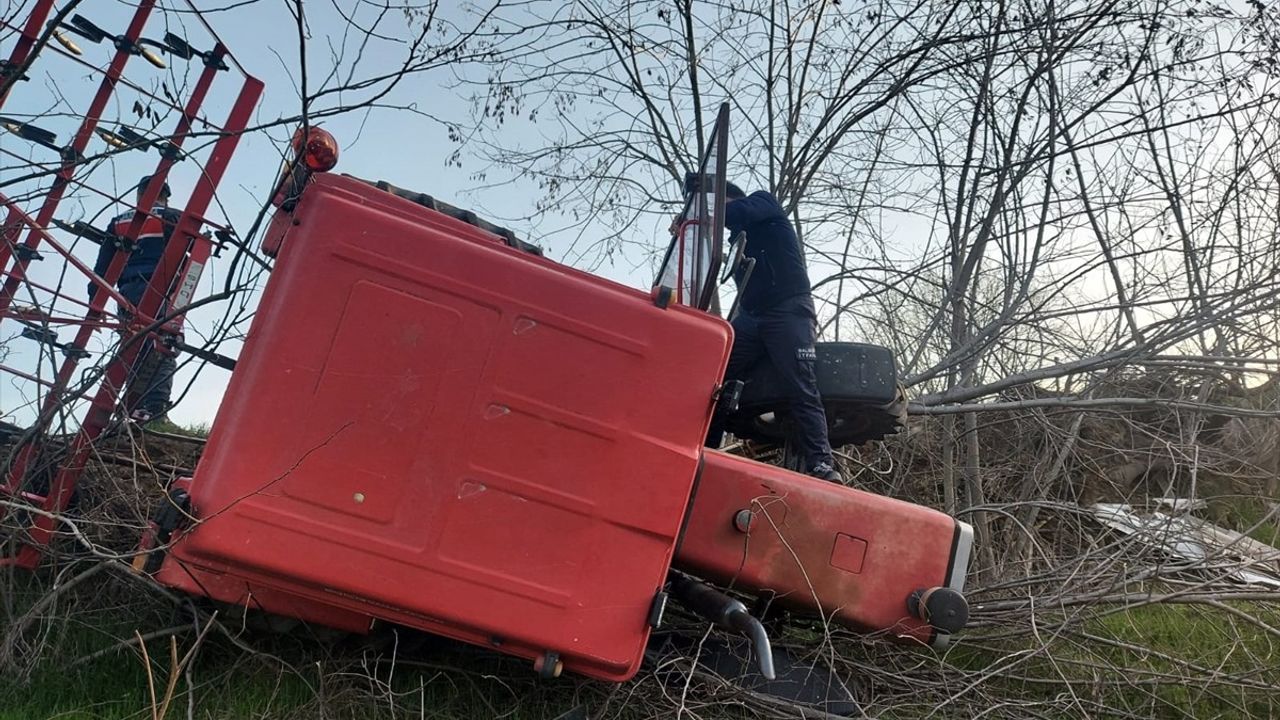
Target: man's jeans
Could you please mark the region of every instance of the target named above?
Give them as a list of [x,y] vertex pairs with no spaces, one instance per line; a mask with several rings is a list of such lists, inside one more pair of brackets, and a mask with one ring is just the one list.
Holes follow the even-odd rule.
[[[829,467],[834,466],[827,433],[827,422],[818,390],[815,369],[816,314],[810,295],[799,295],[784,300],[768,310],[753,315],[743,311],[732,321],[735,333],[733,346],[725,375],[726,380],[742,379],[757,362],[768,361],[790,399],[790,415],[795,427],[794,444],[806,463],[805,470],[809,471],[824,463]],[[723,421],[718,417],[713,420],[707,442],[708,446],[719,447],[723,434]]]
[[[137,410],[143,410],[157,418],[163,416],[168,411],[174,375],[177,367],[175,356],[155,350],[153,339],[148,339],[143,344],[128,374],[124,399],[126,413],[131,414]],[[146,289],[148,280],[140,279],[122,282],[119,289],[122,295],[136,306]],[[121,308],[122,317],[128,316],[126,312]],[[146,384],[138,387],[139,380]]]

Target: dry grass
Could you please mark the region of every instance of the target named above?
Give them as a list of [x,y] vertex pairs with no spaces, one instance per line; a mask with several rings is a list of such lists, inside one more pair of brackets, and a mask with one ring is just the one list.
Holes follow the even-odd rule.
[[[1126,502],[1141,510],[1153,497],[1196,497],[1208,503],[1199,515],[1272,543],[1278,533],[1273,497],[1278,432],[1275,420],[1236,420],[1145,407],[1123,412],[1031,411],[984,414],[978,429],[986,503],[959,513],[984,527],[990,543],[976,556],[971,584],[972,627],[944,654],[908,648],[825,626],[815,619],[795,618],[777,638],[778,644],[834,668],[871,718],[956,717],[1271,717],[1280,694],[1280,593],[1232,579],[1247,560],[1229,547],[1197,560],[1180,559],[1147,541],[1106,529],[1082,506],[1094,501]],[[148,718],[171,687],[168,717],[354,718],[479,717],[556,717],[582,704],[593,718],[780,718],[816,715],[708,676],[686,656],[653,657],[634,681],[618,686],[575,679],[538,683],[523,662],[417,635],[335,640],[302,627],[282,636],[147,585],[105,558],[127,556],[148,507],[176,468],[193,466],[200,445],[174,438],[119,438],[100,446],[77,520],[97,554],[63,537],[54,560],[35,575],[6,575],[3,659],[9,684],[0,717]],[[935,506],[942,504],[942,421],[916,417],[909,432],[877,447],[846,449],[850,481],[870,490]],[[1194,391],[1179,379],[1137,378],[1141,391],[1165,397]],[[672,631],[698,638],[704,628],[681,620]],[[1274,561],[1254,566],[1280,573]]]

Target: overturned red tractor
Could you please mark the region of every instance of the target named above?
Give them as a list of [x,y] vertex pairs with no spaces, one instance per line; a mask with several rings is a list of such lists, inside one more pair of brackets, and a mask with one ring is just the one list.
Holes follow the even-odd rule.
[[[158,581],[187,591],[354,631],[366,631],[376,619],[411,626],[528,658],[545,674],[569,671],[619,682],[632,676],[669,597],[753,639],[765,674],[771,674],[767,638],[744,604],[694,578],[712,581],[749,596],[768,593],[782,605],[823,614],[847,625],[925,643],[944,641],[968,616],[961,592],[972,538],[968,527],[944,514],[702,447],[712,413],[782,414],[721,385],[732,336],[726,321],[677,300],[692,295],[664,285],[647,294],[550,261],[506,231],[417,193],[312,169],[303,161],[286,174],[263,249],[277,260],[195,477],[178,483],[171,496],[180,509],[151,562]],[[864,384],[863,398],[834,397],[832,424],[876,430],[855,417],[879,414],[895,393],[893,372],[874,348],[861,348],[863,363],[845,369]],[[691,202],[691,215],[704,205],[714,214],[714,191]],[[689,255],[680,236],[668,258],[678,264]],[[716,277],[714,256],[703,275]]]
[[[919,644],[942,644],[968,620],[963,588],[972,540],[970,527],[934,510],[812,478],[788,469],[787,412],[765,369],[744,384],[722,382],[732,340],[732,327],[715,312],[723,268],[734,272],[745,259],[720,257],[728,113],[723,107],[655,288],[644,292],[556,263],[506,230],[419,193],[332,173],[337,144],[311,127],[281,179],[261,249],[276,260],[194,477],[176,480],[142,544],[134,566],[167,586],[225,602],[362,634],[379,621],[412,627],[528,659],[547,677],[564,670],[617,682],[633,677],[669,600],[752,640],[763,676],[773,675],[768,637],[743,600],[766,595],[780,606]],[[819,377],[833,443],[865,442],[896,431],[901,402],[891,353],[868,345],[819,345]],[[202,264],[192,261],[205,209],[261,86],[249,77],[206,177],[173,233],[166,274],[157,276],[126,330],[173,350],[187,296],[164,318],[165,292],[194,286]],[[34,442],[6,470],[6,494],[37,506],[32,542],[48,543],[93,439],[106,427],[131,355],[113,361],[63,468],[43,491],[32,490],[23,470],[40,449]],[[64,152],[64,167],[38,216],[27,216],[10,201],[3,262],[15,287],[39,244],[69,256],[48,229],[78,159]],[[782,446],[782,468],[702,446],[714,413],[724,413],[737,437]],[[119,254],[88,306],[87,321],[99,322],[131,244],[123,237],[95,240],[117,244]],[[89,322],[52,391],[49,406],[59,401],[91,330]],[[143,2],[135,26],[116,40],[120,68],[126,62],[152,3]],[[220,43],[201,57],[210,82],[230,58]],[[96,128],[98,105],[75,138],[78,153]],[[31,568],[39,559],[37,544],[27,544],[12,561]],[[157,167],[152,196],[180,153],[175,149]],[[5,317],[20,317],[7,282],[0,308]],[[172,55],[192,48],[165,40]],[[136,212],[141,227],[151,197]],[[190,131],[181,123],[170,145]]]

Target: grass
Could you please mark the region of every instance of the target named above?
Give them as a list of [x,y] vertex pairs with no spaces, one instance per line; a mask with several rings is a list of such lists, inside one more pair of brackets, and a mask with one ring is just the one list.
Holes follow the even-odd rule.
[[[495,661],[506,667],[494,672],[494,659],[459,656],[449,651],[431,661],[406,660],[394,668],[388,663],[375,663],[357,653],[317,654],[313,648],[299,652],[298,643],[283,639],[275,650],[295,662],[291,670],[270,659],[251,658],[225,641],[214,639],[201,650],[191,671],[192,687],[181,677],[167,718],[187,718],[188,692],[196,709],[195,717],[205,720],[288,720],[323,716],[335,720],[373,720],[422,717],[467,719],[503,715],[514,720],[555,717],[574,706],[573,681],[539,684],[522,678],[508,662]],[[0,720],[150,720],[152,707],[143,657],[132,648],[66,670],[64,661],[112,644],[100,631],[82,629],[50,659],[37,668],[30,683],[0,692]],[[158,693],[162,695],[169,663],[167,639],[148,643]],[[193,641],[189,636],[178,643],[180,657]]]
[[[150,718],[150,704],[144,661],[139,653],[128,651],[87,663],[69,671],[51,662],[37,669],[31,683],[24,687],[15,687],[9,698],[0,698],[0,719],[65,718],[69,720],[123,720],[127,718]],[[194,670],[198,679],[203,672],[212,672],[216,679],[202,683],[199,690],[201,718],[236,718],[259,717],[268,712],[285,713],[304,704],[308,696],[302,679],[249,672],[224,673],[206,663],[198,663]],[[170,713],[171,718],[186,714],[186,698],[180,697]],[[164,673],[159,670],[157,693],[163,693]],[[167,653],[164,644],[157,642],[151,652]]]
[[[1094,649],[1099,658],[1124,668],[1123,679],[1162,678],[1166,680],[1142,692],[1121,692],[1115,699],[1117,706],[1176,716],[1189,711],[1194,717],[1273,717],[1280,708],[1280,700],[1268,690],[1246,687],[1232,687],[1228,682],[1211,682],[1207,676],[1215,672],[1280,686],[1280,651],[1275,637],[1255,625],[1217,609],[1198,605],[1156,604],[1105,616],[1091,622],[1099,635],[1137,646],[1157,649],[1170,658],[1156,656],[1139,650],[1114,647]],[[1234,607],[1274,627],[1280,619],[1275,608],[1235,602]],[[1180,660],[1208,669],[1196,678]]]
[[153,421],[147,425],[148,429],[169,434],[183,435],[188,437],[207,438],[210,432],[211,428],[210,424],[206,422],[187,425],[179,425],[170,421],[166,419]]
[[[954,690],[968,685],[985,670],[995,670],[969,698],[1021,699],[1061,709],[1064,697],[1080,706],[1074,717],[1211,718],[1266,718],[1280,716],[1280,698],[1259,685],[1280,686],[1280,637],[1219,608],[1181,604],[1156,604],[1119,609],[1089,608],[1058,631],[1051,610],[1038,616],[1038,638],[994,628],[1003,638],[987,640],[978,630],[959,641],[939,673]],[[183,677],[167,720],[186,718],[189,700],[200,720],[306,720],[322,717],[334,720],[470,719],[502,716],[514,720],[558,717],[581,702],[593,710],[592,718],[671,717],[653,703],[657,687],[652,678],[620,686],[568,678],[548,683],[536,682],[527,663],[444,641],[428,641],[422,649],[400,648],[396,665],[376,660],[380,652],[355,639],[334,645],[316,640],[304,631],[284,636],[245,635],[246,641],[284,661],[249,656],[222,636],[211,636],[198,653],[189,678]],[[41,658],[25,684],[0,678],[0,720],[151,720],[145,661],[136,649],[123,649],[68,669],[74,660],[114,646],[137,630],[147,632],[175,624],[170,609],[135,589],[120,594],[96,589],[57,611],[60,620],[42,626]],[[1224,504],[1215,522],[1247,530],[1262,542],[1275,542],[1275,524],[1258,524],[1267,511],[1265,504],[1244,499]],[[49,588],[50,578],[13,574],[3,591],[18,610]],[[169,663],[167,638],[148,642],[156,684],[163,689]],[[1235,602],[1231,607],[1280,629],[1280,610],[1273,605]],[[875,708],[886,716],[911,720],[929,712],[922,704],[909,707],[886,705]],[[699,709],[699,717],[714,720],[750,716],[731,706]],[[178,653],[184,654],[195,638],[187,633],[178,637]],[[788,639],[805,644],[804,627],[792,627]]]
[[[584,700],[594,710],[609,700],[611,717],[664,717],[651,708],[628,708],[627,697],[637,688],[569,679],[545,683],[535,681],[526,663],[442,641],[429,641],[424,650],[404,650],[395,666],[374,660],[376,652],[351,641],[335,645],[321,644],[303,633],[280,637],[246,636],[257,647],[289,662],[250,657],[224,639],[212,635],[197,656],[190,687],[183,677],[168,718],[186,718],[189,691],[200,720],[298,720],[322,717],[338,720],[387,720],[413,718],[466,719],[502,716],[516,720],[555,718]],[[1014,665],[1012,673],[994,675],[980,693],[1045,701],[1069,692],[1080,695],[1087,711],[1077,716],[1108,717],[1103,707],[1145,718],[1270,718],[1280,711],[1280,700],[1263,690],[1209,684],[1205,668],[1279,685],[1278,639],[1218,610],[1197,606],[1160,604],[1085,617],[1050,643],[1047,650]],[[136,627],[144,632],[169,624],[154,617],[123,620],[118,613],[114,622],[86,616],[66,624],[62,634],[48,639],[43,658],[26,685],[0,686],[0,720],[148,720],[151,716],[144,661],[136,649],[124,649],[67,670],[68,662],[116,644]],[[1007,665],[1017,652],[1040,647],[1031,641],[985,643],[978,637],[960,644],[946,659],[959,677]],[[167,638],[147,643],[159,692],[163,688],[169,663]],[[1238,605],[1276,627],[1280,614],[1273,608]],[[192,644],[191,634],[178,638],[179,656]],[[704,708],[701,718],[730,717]],[[1110,645],[1085,638],[1085,634],[1114,642]]]
[[[1274,604],[1226,601],[1219,607],[1201,604],[1162,603],[1118,608],[1092,607],[1067,622],[1066,629],[1059,634],[1052,609],[1041,613],[1039,636],[986,642],[972,635],[948,655],[948,662],[958,669],[973,672],[996,668],[1025,656],[1011,677],[993,678],[999,693],[1044,699],[1078,694],[1083,704],[1079,715],[1156,718],[1280,718],[1280,695],[1270,689],[1280,685],[1280,632],[1267,630],[1280,628],[1280,609]],[[1280,547],[1280,522],[1273,516],[1270,500],[1253,496],[1225,495],[1211,498],[1204,516],[1211,522],[1243,532],[1261,542]],[[1259,620],[1261,626],[1231,611]]]
[[[993,675],[991,690],[1000,694],[1043,700],[1069,693],[1081,697],[1083,716],[1111,717],[1097,708],[1107,708],[1117,717],[1170,718],[1272,718],[1280,714],[1280,698],[1266,687],[1251,687],[1235,682],[1243,677],[1256,684],[1280,686],[1280,640],[1254,625],[1219,609],[1201,605],[1161,603],[1111,611],[1098,611],[1071,624],[1061,635],[1044,617],[1040,638],[1050,640],[1045,646],[1031,638],[987,644],[976,638],[949,653],[948,662],[955,668],[975,673],[1008,666],[1013,658],[1026,657],[1011,673]],[[1280,625],[1280,612],[1274,607],[1234,602],[1233,606],[1275,627]]]
[[[151,704],[148,689],[147,665],[137,647],[121,647],[121,641],[131,638],[136,630],[145,633],[174,625],[174,613],[134,587],[106,577],[100,586],[69,595],[48,611],[58,619],[33,623],[22,636],[29,652],[38,654],[24,681],[9,671],[0,682],[0,720],[55,718],[62,720],[96,720],[151,719]],[[277,717],[263,714],[302,706],[310,697],[303,676],[268,671],[245,664],[243,657],[225,642],[211,641],[198,655],[192,671],[202,718]],[[21,618],[47,588],[50,578],[18,570],[5,577],[6,603],[12,618]],[[156,638],[147,643],[158,694],[163,692],[169,661],[169,638]],[[192,634],[176,635],[180,656],[193,643]],[[186,699],[183,695],[168,717],[186,717]],[[88,661],[80,661],[104,650],[108,652]]]
[[[320,641],[303,626],[285,634],[270,634],[223,614],[225,627],[239,628],[240,639],[261,654],[249,654],[222,634],[210,633],[203,642],[188,673],[181,674],[166,720],[188,717],[188,701],[199,720],[344,720],[471,719],[502,716],[516,720],[555,718],[577,705],[583,693],[599,696],[613,687],[570,678],[539,682],[528,663],[430,636],[388,635]],[[144,634],[183,624],[171,606],[135,584],[104,574],[101,585],[69,594],[48,610],[49,619],[30,624],[22,640],[38,654],[24,679],[9,669],[0,677],[0,720],[151,720],[153,706],[148,689],[147,664],[137,647],[120,645],[137,631]],[[20,618],[53,583],[44,569],[38,575],[16,570],[0,576],[2,599],[11,620],[0,628],[0,641],[12,632],[14,619]],[[149,639],[147,648],[157,694],[162,696],[170,666],[170,638]],[[194,631],[174,635],[179,658],[195,643]]]
[[1280,548],[1280,517],[1272,509],[1270,500],[1263,497],[1234,495],[1210,499],[1208,517],[1217,524],[1243,532],[1256,540]]

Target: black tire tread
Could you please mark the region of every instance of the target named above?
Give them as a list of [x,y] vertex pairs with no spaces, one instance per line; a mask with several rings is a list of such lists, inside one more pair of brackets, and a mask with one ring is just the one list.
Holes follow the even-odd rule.
[[[856,343],[817,343],[819,389],[828,420],[828,435],[833,447],[877,441],[897,433],[907,425],[907,402],[904,388],[897,383],[896,364],[888,348]],[[726,421],[727,429],[739,438],[760,442],[778,442],[786,437],[785,421],[779,421],[790,403],[779,384],[770,374],[771,370],[767,363],[761,363],[748,375],[737,412]],[[772,422],[764,420],[770,413],[776,417]]]

